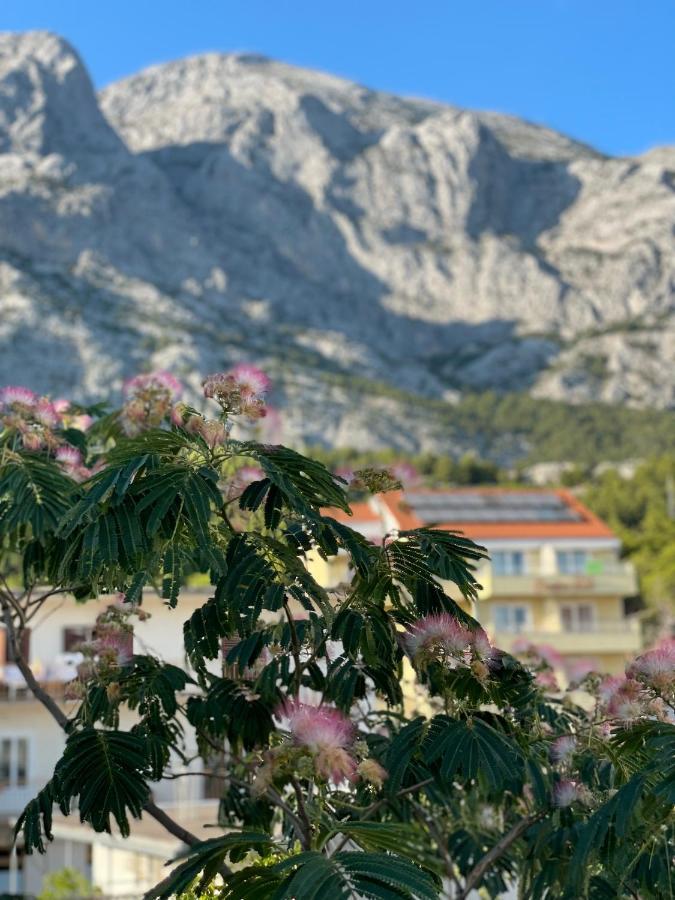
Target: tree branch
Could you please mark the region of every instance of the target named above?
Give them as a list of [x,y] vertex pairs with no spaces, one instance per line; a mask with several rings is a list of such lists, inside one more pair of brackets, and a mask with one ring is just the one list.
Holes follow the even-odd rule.
[[466,876],[464,887],[456,900],[466,900],[469,894],[479,883],[485,873],[493,863],[505,853],[511,845],[517,841],[533,824],[546,816],[547,812],[539,812],[525,817],[514,825],[504,837],[487,852]]
[[284,597],[283,606],[290,630],[291,642],[291,652],[294,662],[295,669],[293,674],[294,678],[296,695],[299,693],[301,685],[303,668],[301,657],[301,648],[294,620],[289,605],[288,600]]
[[[3,604],[4,608],[4,618],[9,638],[11,642],[16,664],[33,695],[42,704],[62,730],[68,733],[70,729],[70,723],[67,716],[52,697],[41,687],[26,660],[20,652],[19,637],[14,626],[8,606]],[[186,845],[192,846],[200,842],[199,838],[184,828],[150,798],[145,803],[144,810],[171,834]],[[228,869],[223,874],[231,874]]]
[[295,791],[298,807],[298,814],[303,826],[301,836],[300,834],[303,850],[311,850],[312,828],[311,822],[305,804],[301,786],[296,778],[292,776],[291,783]]

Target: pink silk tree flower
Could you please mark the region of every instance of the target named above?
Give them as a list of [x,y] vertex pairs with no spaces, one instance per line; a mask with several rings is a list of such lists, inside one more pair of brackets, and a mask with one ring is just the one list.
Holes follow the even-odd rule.
[[310,750],[315,756],[316,771],[323,777],[338,783],[346,779],[351,780],[355,777],[357,765],[356,761],[349,752],[354,740],[355,731],[352,721],[340,711],[332,707],[310,705],[294,700],[289,700],[278,709],[277,716],[288,720],[290,732],[295,743]]
[[447,613],[442,613],[428,616],[418,620],[412,625],[404,637],[405,646],[412,657],[417,658],[423,655],[433,656],[439,654],[457,657],[463,656],[470,648],[472,643],[472,633],[458,622],[453,616]]
[[561,780],[553,787],[553,801],[556,806],[560,808],[566,808],[578,802],[587,805],[590,800],[589,792],[585,785],[572,780]]
[[565,763],[574,755],[577,745],[577,739],[572,735],[565,735],[556,739],[551,745],[549,755],[552,762],[557,763]]
[[25,407],[32,408],[37,403],[38,397],[32,390],[22,386],[11,385],[0,389],[0,406],[4,408],[13,406],[16,404]]
[[639,656],[628,666],[627,673],[629,677],[638,678],[658,690],[663,691],[668,691],[675,687],[675,642],[665,643]]

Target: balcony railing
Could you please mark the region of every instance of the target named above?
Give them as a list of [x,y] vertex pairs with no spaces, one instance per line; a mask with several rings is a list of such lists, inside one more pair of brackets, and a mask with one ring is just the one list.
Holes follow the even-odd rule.
[[[31,701],[35,699],[33,694],[24,681],[16,679],[4,680],[0,673],[0,702]],[[66,701],[68,699],[67,690],[67,682],[40,681],[41,688],[47,692],[50,697],[58,702]]]
[[495,629],[490,622],[485,623],[486,629],[498,646],[510,651],[514,644],[530,643],[534,645],[548,645],[563,653],[586,655],[615,653],[620,654],[628,654],[637,653],[643,647],[639,621],[635,617],[614,623],[595,622],[582,629],[568,630],[546,630],[524,629],[520,632],[502,631]]
[[583,595],[632,596],[638,592],[637,576],[631,563],[606,565],[596,571],[576,574],[560,573],[551,573],[535,570],[520,574],[502,575],[494,574],[489,568],[479,573],[479,579],[484,586],[483,597],[497,596],[508,597],[531,596],[566,596]]

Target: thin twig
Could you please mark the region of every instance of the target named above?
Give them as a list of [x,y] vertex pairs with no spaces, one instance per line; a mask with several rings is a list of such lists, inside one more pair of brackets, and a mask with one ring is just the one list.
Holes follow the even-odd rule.
[[[15,627],[8,609],[5,605],[4,612],[4,617],[16,664],[25,680],[27,685],[35,697],[47,710],[55,721],[67,734],[70,730],[70,721],[55,701],[39,684],[21,651],[19,643],[20,636]],[[189,846],[199,843],[200,839],[178,823],[164,810],[159,807],[150,797],[144,805],[144,810],[170,833],[179,840]],[[231,874],[227,867],[223,866],[221,871],[225,874]]]
[[515,824],[479,861],[466,876],[464,887],[456,900],[466,900],[469,894],[480,882],[483,876],[490,866],[498,859],[534,824],[548,814],[544,811],[529,815]]
[[303,832],[301,835],[301,843],[304,850],[311,850],[312,826],[305,804],[301,785],[294,776],[290,780],[295,792],[298,806],[298,813],[303,825]]
[[284,597],[283,606],[289,626],[291,638],[291,653],[293,657],[295,669],[294,672],[295,692],[296,696],[300,690],[303,667],[301,659],[301,648],[294,619],[293,619],[288,600]]

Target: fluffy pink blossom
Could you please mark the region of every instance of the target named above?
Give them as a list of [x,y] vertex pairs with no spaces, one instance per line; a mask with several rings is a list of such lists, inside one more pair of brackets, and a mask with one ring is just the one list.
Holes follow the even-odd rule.
[[265,395],[270,386],[270,382],[264,372],[252,365],[240,364],[229,371],[208,375],[203,382],[204,397],[211,399],[215,399],[221,406],[225,412],[233,415],[244,415],[253,420],[266,416]]
[[47,397],[40,397],[32,409],[32,413],[36,421],[48,428],[58,428],[62,423],[61,417],[52,402]]
[[574,755],[577,745],[577,739],[572,735],[565,735],[556,739],[551,745],[549,753],[551,761],[555,763],[565,763]]
[[38,397],[32,390],[22,386],[11,385],[0,389],[0,405],[3,407],[9,407],[15,404],[22,406],[31,408],[37,403]]
[[434,656],[439,653],[456,657],[463,656],[470,650],[472,643],[472,633],[458,622],[456,618],[446,612],[422,618],[413,624],[403,638],[408,651],[414,659],[422,655]]
[[598,689],[598,693],[599,699],[602,704],[606,704],[610,702],[615,695],[625,683],[626,679],[625,675],[606,676],[600,683]]
[[184,428],[189,415],[188,407],[184,403],[180,402],[172,407],[170,414],[170,420],[173,425],[177,427]]
[[230,373],[233,377],[241,386],[242,390],[246,390],[254,395],[261,395],[267,393],[271,387],[271,382],[268,376],[262,370],[255,366],[250,364],[242,363],[234,367]]
[[245,486],[255,481],[262,480],[265,476],[264,472],[260,467],[254,466],[243,466],[242,468],[238,469],[234,477],[237,483],[242,486]]
[[627,673],[629,677],[637,678],[651,685],[658,690],[668,690],[675,686],[675,642],[664,643],[638,657],[628,668]]
[[80,414],[68,418],[67,423],[69,427],[85,432],[91,427],[94,421],[93,416],[86,414]]
[[191,430],[200,435],[210,449],[214,449],[217,446],[221,446],[227,442],[228,433],[226,425],[222,422],[211,420],[201,419]]
[[607,716],[627,721],[631,721],[638,718],[644,714],[645,708],[644,698],[641,685],[637,681],[630,679],[625,679],[612,694],[606,705]]
[[388,772],[375,760],[368,758],[362,761],[358,766],[358,774],[366,781],[379,789],[388,777]]
[[21,439],[25,449],[31,451],[38,451],[46,448],[46,444],[44,431],[33,428],[21,429]]
[[140,374],[126,380],[123,384],[123,393],[126,399],[149,391],[168,393],[171,399],[175,399],[182,391],[182,385],[171,373],[161,370],[152,373]]
[[522,655],[527,656],[532,659],[543,661],[553,668],[559,668],[563,666],[564,662],[564,657],[552,646],[545,644],[534,644],[524,637],[515,639],[512,646],[513,652]]
[[77,429],[84,432],[93,424],[94,420],[90,415],[82,413],[77,413],[69,400],[60,397],[51,404],[60,418],[65,427]]
[[598,661],[590,659],[581,659],[570,661],[565,663],[565,667],[566,673],[571,682],[580,682],[584,677],[592,672],[597,672],[599,668]]
[[74,469],[82,465],[83,461],[82,453],[76,448],[69,445],[62,445],[55,451],[55,459],[66,469]]
[[289,699],[279,710],[279,715],[289,719],[289,729],[296,742],[313,750],[317,750],[336,746],[346,748],[352,744],[355,732],[353,722],[339,710],[333,707],[312,705]]
[[111,656],[119,666],[127,665],[131,660],[133,656],[133,633],[128,630],[111,627],[105,627],[103,628],[97,628],[96,643],[99,653]]
[[486,632],[482,628],[478,628],[471,633],[471,636],[474,650],[479,657],[486,659],[490,659],[494,658],[496,652],[490,641]]
[[323,706],[314,706],[293,700],[286,702],[277,712],[278,717],[288,719],[290,732],[296,744],[305,747],[315,755],[315,764],[317,772],[323,777],[332,779],[336,783],[355,777],[357,765],[356,761],[349,752],[354,739],[355,731],[352,722],[341,712],[335,708]]
[[556,806],[560,808],[565,808],[570,806],[577,802],[587,805],[590,799],[589,791],[584,784],[571,780],[561,780],[555,784],[553,791],[553,801]]
[[535,673],[535,682],[537,685],[545,690],[556,691],[560,690],[560,686],[554,673],[549,669],[543,669]]

